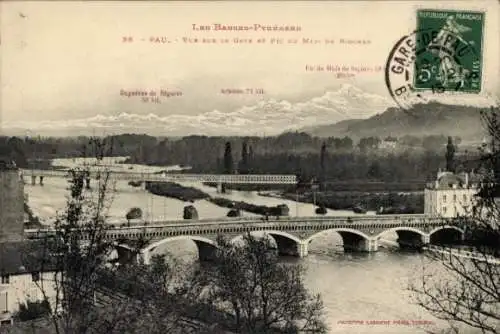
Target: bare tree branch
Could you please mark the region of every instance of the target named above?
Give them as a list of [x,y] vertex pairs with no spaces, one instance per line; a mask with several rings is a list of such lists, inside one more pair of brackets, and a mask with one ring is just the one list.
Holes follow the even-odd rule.
[[[422,274],[418,281],[410,283],[410,291],[415,292],[415,302],[439,318],[447,321],[454,327],[460,324],[470,327],[459,332],[466,331],[473,327],[483,333],[500,333],[500,208],[498,200],[500,196],[500,108],[491,108],[491,110],[482,114],[485,126],[490,135],[491,143],[482,147],[482,162],[484,169],[492,172],[483,173],[483,179],[472,211],[469,216],[456,218],[466,230],[466,237],[471,246],[471,252],[465,253],[457,249],[433,249],[425,254],[429,262],[423,265]],[[432,273],[429,268],[438,265]]]

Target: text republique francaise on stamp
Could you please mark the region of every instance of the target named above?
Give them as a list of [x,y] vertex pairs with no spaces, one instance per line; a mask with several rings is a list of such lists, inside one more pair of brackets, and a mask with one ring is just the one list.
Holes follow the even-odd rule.
[[414,32],[402,37],[395,45],[391,51],[387,60],[385,77],[386,85],[391,95],[400,107],[407,109],[422,99],[421,93],[428,91],[437,94],[451,91],[466,94],[481,92],[482,80],[482,62],[484,21],[485,13],[479,12],[423,9],[416,12],[417,18],[417,27]]

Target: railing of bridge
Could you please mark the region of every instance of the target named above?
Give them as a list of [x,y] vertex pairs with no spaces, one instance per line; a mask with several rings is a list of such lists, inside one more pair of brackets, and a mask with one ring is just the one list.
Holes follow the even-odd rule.
[[276,216],[269,216],[267,220],[263,216],[228,218],[216,218],[192,220],[164,220],[152,221],[123,222],[123,224],[134,226],[141,226],[189,224],[200,224],[218,222],[235,222],[239,223],[267,221],[272,222],[318,222],[341,221],[360,222],[381,221],[392,221],[397,220],[406,221],[427,219],[436,220],[443,219],[424,214],[411,214],[407,215],[364,215],[342,216],[317,216],[303,217],[281,216],[277,219]]
[[[379,216],[363,216],[361,220],[349,221],[347,217],[305,217],[273,220],[241,219],[232,220],[224,219],[196,220],[188,221],[184,220],[178,221],[173,221],[169,224],[148,224],[118,227],[110,226],[108,233],[117,233],[121,235],[142,233],[147,230],[150,233],[166,230],[212,231],[230,229],[240,230],[240,229],[246,230],[250,226],[256,230],[265,229],[293,230],[297,228],[303,229],[328,228],[343,228],[347,227],[355,229],[360,229],[368,227],[388,229],[401,226],[412,227],[433,226],[441,226],[452,225],[449,221],[441,218],[430,218],[425,215],[407,215],[401,216],[381,215]],[[55,233],[54,229],[29,229],[25,230],[25,236],[36,237]]]
[[[201,225],[186,224],[182,225],[154,226],[148,226],[129,228],[111,229],[107,231],[107,238],[111,240],[119,240],[120,238],[131,239],[138,237],[157,239],[167,238],[179,236],[183,236],[187,237],[192,236],[239,234],[256,231],[275,231],[292,232],[297,231],[315,233],[321,230],[334,229],[344,229],[346,228],[358,230],[366,229],[367,225],[359,223],[349,224],[338,222],[328,222],[302,223],[304,224],[281,222],[266,222],[259,222],[240,224],[236,224],[232,222],[216,223]],[[385,230],[398,227],[404,227],[417,228],[422,227],[422,223],[389,222],[379,223],[367,226],[373,230],[364,232],[374,237],[380,234],[381,230]],[[441,223],[429,224],[432,226],[449,225]]]
[[[206,174],[164,173],[160,174],[156,173],[130,172],[116,171],[109,171],[112,178],[129,181],[133,180],[140,181],[168,181],[173,182],[177,181],[192,182],[223,183],[244,183],[267,184],[297,184],[297,175],[281,174]],[[23,170],[24,175],[31,175],[49,177],[69,177],[68,171],[62,170]],[[90,171],[90,176],[93,177],[96,175],[97,171]]]

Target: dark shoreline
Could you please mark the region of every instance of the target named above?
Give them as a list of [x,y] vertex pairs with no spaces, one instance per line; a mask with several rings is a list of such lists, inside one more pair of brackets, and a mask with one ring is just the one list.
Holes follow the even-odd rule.
[[[315,202],[317,206],[332,210],[349,210],[372,211],[382,214],[408,214],[423,213],[424,209],[424,197],[422,192],[400,193],[389,192],[381,193],[359,192],[350,191],[346,192],[308,192],[296,193],[275,191],[273,195],[266,193],[260,193],[259,196],[264,196],[312,204]],[[264,216],[273,216],[288,215],[287,210],[280,210],[276,207],[272,207],[252,204],[241,201],[234,201],[220,197],[214,197],[194,187],[186,187],[176,183],[170,182],[146,182],[146,189],[150,192],[156,195],[172,198],[191,203],[198,200],[206,200],[220,207],[236,210],[241,210]]]
[[355,210],[359,208],[369,211],[374,211],[381,214],[416,214],[424,212],[424,198],[423,193],[396,193],[392,192],[382,193],[358,192],[348,191],[350,192],[316,192],[315,194],[311,192],[306,192],[301,194],[291,193],[284,193],[277,196],[273,196],[268,194],[260,194],[263,196],[276,197],[312,204],[315,202],[318,207],[323,207],[333,210]]
[[[155,195],[168,197],[187,202],[193,203],[197,200],[206,200],[220,207],[230,209],[228,212],[236,210],[246,211],[252,213],[264,216],[287,216],[289,211],[287,206],[276,206],[272,207],[248,203],[241,201],[234,201],[220,197],[213,197],[206,193],[194,187],[186,187],[174,182],[146,182],[146,190]],[[139,183],[129,183],[129,185],[136,187],[141,185]]]

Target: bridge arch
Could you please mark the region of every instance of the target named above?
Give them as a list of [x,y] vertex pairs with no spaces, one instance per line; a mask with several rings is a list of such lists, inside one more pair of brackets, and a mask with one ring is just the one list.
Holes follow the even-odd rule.
[[435,244],[460,244],[464,238],[465,234],[464,230],[456,226],[450,225],[445,225],[443,226],[439,226],[433,229],[429,234],[429,239],[430,243]]
[[306,239],[305,243],[308,244],[314,239],[320,235],[329,231],[333,231],[338,233],[341,237],[343,242],[344,251],[370,251],[373,247],[372,242],[372,238],[361,231],[351,228],[330,228],[318,232]]
[[400,248],[407,249],[420,249],[424,245],[429,243],[429,234],[417,228],[406,226],[397,226],[399,227],[390,228],[383,231],[377,234],[376,238],[380,239],[381,235],[388,232],[396,232],[398,237],[397,241]]
[[[282,231],[274,230],[262,229],[264,230],[251,231],[254,232],[259,232],[271,235],[278,235],[289,239],[301,244],[302,240],[301,239],[289,233]],[[232,240],[229,241],[233,242],[237,239],[245,235],[247,233],[246,232],[238,235],[230,239]]]
[[314,239],[319,236],[319,235],[329,231],[334,231],[339,233],[343,232],[355,234],[365,239],[370,239],[370,236],[367,235],[361,231],[355,229],[349,228],[330,228],[332,229],[327,229],[317,232],[306,239],[306,242],[309,243]]
[[389,228],[382,231],[375,236],[377,239],[380,238],[381,235],[388,232],[397,232],[395,233],[402,231],[413,232],[422,236],[423,237],[427,235],[425,232],[417,228],[404,226],[398,226],[400,227]]
[[[282,231],[264,229],[262,230],[254,231],[250,232],[257,232],[262,233],[271,237],[275,241],[279,254],[282,255],[303,256],[301,249],[302,241],[301,239],[289,233]],[[232,243],[243,236],[247,233],[243,233],[234,237],[229,241]]]
[[[211,239],[199,236],[189,236],[178,236],[168,237],[158,241],[154,242],[147,246],[142,249],[141,252],[145,257],[149,256],[150,252],[155,248],[169,242],[181,240],[186,240],[193,241],[196,245],[198,249],[199,259],[201,261],[208,261],[212,260],[214,255],[215,251],[218,247],[217,243]],[[147,260],[144,262],[148,262]]]
[[446,229],[452,229],[457,231],[463,234],[466,232],[462,229],[456,226],[450,225],[443,225],[445,226],[440,226],[435,228],[429,232],[429,235],[431,235],[439,231]]

